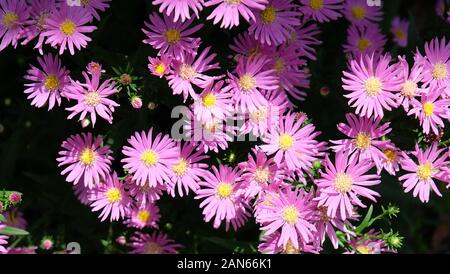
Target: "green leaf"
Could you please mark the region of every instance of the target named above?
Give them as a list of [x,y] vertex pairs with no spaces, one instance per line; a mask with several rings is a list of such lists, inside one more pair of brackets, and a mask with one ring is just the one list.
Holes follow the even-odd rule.
[[356,229],[355,231],[358,235],[359,234],[370,224],[370,222],[372,215],[373,211],[373,207],[372,204],[369,208],[365,217],[361,223]]
[[3,214],[0,214],[0,221],[4,223],[7,223],[7,221]]
[[24,236],[30,234],[26,231],[18,228],[8,226],[1,230],[0,229],[0,234],[15,236]]

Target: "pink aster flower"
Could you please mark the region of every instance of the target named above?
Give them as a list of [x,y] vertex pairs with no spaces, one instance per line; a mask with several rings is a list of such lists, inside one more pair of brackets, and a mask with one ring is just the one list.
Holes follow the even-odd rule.
[[[448,151],[445,149],[438,149],[438,144],[434,143],[424,151],[419,148],[416,143],[415,151],[409,153],[403,152],[403,157],[400,163],[403,171],[409,172],[398,179],[403,182],[404,191],[407,193],[413,190],[413,196],[415,197],[419,196],[420,202],[428,203],[431,190],[439,196],[441,197],[442,195],[436,185],[434,180],[440,180],[445,174],[447,165],[450,164],[448,160]],[[415,157],[418,160],[413,160],[409,155],[409,154]]]
[[171,168],[172,166],[177,164],[178,157],[180,152],[173,140],[167,135],[160,133],[153,139],[153,127],[146,134],[143,130],[140,134],[137,132],[127,140],[130,146],[124,146],[122,152],[127,157],[121,160],[124,165],[124,169],[127,169],[129,174],[133,176],[133,179],[138,185],[143,186],[147,184],[151,187],[158,185],[164,185],[170,182]]
[[88,11],[80,7],[68,7],[67,5],[63,5],[58,9],[56,10],[46,19],[45,30],[42,34],[46,39],[46,43],[51,45],[53,47],[59,47],[59,54],[61,55],[68,48],[71,55],[75,55],[74,47],[79,50],[86,47],[87,43],[91,41],[91,38],[87,37],[84,33],[90,33],[97,29],[95,26],[86,26],[86,24],[90,22],[92,17]]
[[151,45],[154,49],[159,50],[159,55],[165,54],[175,58],[179,58],[183,52],[188,54],[195,55],[200,43],[200,39],[188,37],[202,28],[203,24],[195,25],[197,26],[190,27],[193,21],[193,18],[185,22],[174,22],[173,18],[165,15],[161,18],[158,13],[155,12],[149,15],[150,22],[144,22],[145,26],[150,30],[142,29],[142,30],[147,37],[143,42]]
[[215,83],[211,82],[195,100],[193,104],[193,112],[195,116],[195,119],[202,123],[209,124],[213,121],[214,118],[221,120],[225,120],[226,118],[230,116],[234,109],[232,105],[231,96],[232,96],[228,91],[223,89],[224,81],[219,81]]
[[416,55],[414,64],[410,70],[409,64],[403,56],[399,56],[398,68],[399,76],[401,80],[400,91],[397,95],[398,97],[397,102],[402,105],[407,113],[411,104],[411,100],[420,95],[426,92],[426,90],[420,86],[423,78],[423,60],[420,55]]
[[385,241],[381,238],[382,236],[377,232],[372,229],[363,236],[354,237],[349,241],[349,245],[354,249],[348,252],[345,252],[345,254],[372,254],[391,253],[395,253],[395,251],[389,249]]
[[131,206],[132,200],[128,193],[124,188],[124,183],[119,180],[115,171],[110,175],[106,176],[104,182],[95,186],[91,191],[91,196],[90,196],[92,211],[95,212],[101,210],[99,217],[103,223],[109,216],[111,221],[115,221],[123,218],[127,215],[129,211]]
[[307,58],[312,60],[316,60],[316,49],[313,47],[320,45],[322,42],[315,37],[316,35],[320,34],[320,30],[316,23],[312,23],[309,20],[303,19],[300,26],[295,26],[293,31],[290,32],[290,36],[286,44],[295,46],[300,53]]
[[36,254],[36,251],[37,247],[35,246],[32,246],[28,247],[8,247],[7,250],[7,254]]
[[72,81],[72,85],[68,86],[63,96],[69,99],[77,100],[77,104],[73,106],[65,109],[72,112],[68,117],[68,119],[72,119],[76,115],[80,114],[79,122],[86,118],[89,113],[92,122],[92,126],[95,126],[97,114],[102,118],[112,124],[114,108],[120,105],[107,97],[119,92],[116,88],[114,82],[110,79],[109,79],[100,84],[101,73],[91,74],[91,78],[86,72],[82,72],[85,79],[85,83],[81,83],[78,81]]
[[241,112],[244,113],[253,111],[262,106],[267,106],[267,100],[261,93],[262,90],[273,90],[278,88],[277,78],[274,69],[267,69],[266,66],[271,60],[265,57],[261,57],[257,58],[241,58],[235,70],[236,75],[228,72],[229,81],[226,90],[229,90],[233,95],[233,99],[236,103],[236,109]]
[[356,58],[359,59],[363,55],[369,55],[373,54],[377,55],[383,51],[386,40],[385,36],[382,34],[381,30],[377,25],[373,24],[369,24],[367,25],[352,25],[348,28],[347,37],[347,43],[344,47],[345,52],[350,53]]
[[304,15],[312,18],[316,21],[321,22],[327,22],[336,20],[343,15],[339,12],[343,7],[343,0],[300,0],[301,5],[300,10]]
[[429,42],[425,43],[425,52],[426,58],[423,64],[424,65],[423,76],[424,87],[429,87],[433,88],[438,87],[443,87],[449,85],[450,81],[450,43],[446,43],[445,37],[442,38],[440,42],[437,37]]
[[331,147],[335,152],[347,152],[350,157],[350,162],[367,160],[372,161],[378,166],[381,166],[381,162],[386,158],[381,149],[382,146],[386,145],[389,142],[381,140],[382,137],[387,135],[391,130],[389,122],[380,125],[382,119],[378,118],[377,119],[357,116],[352,113],[346,114],[347,124],[341,123],[337,126],[338,130],[350,138],[334,141],[330,141],[335,145]]
[[84,205],[89,206],[91,202],[90,198],[91,194],[91,192],[89,188],[84,185],[84,183],[78,183],[80,184],[72,185],[72,188],[74,192],[74,193],[80,203]]
[[190,143],[187,142],[182,145],[180,141],[178,143],[180,154],[176,163],[176,164],[171,167],[172,174],[171,175],[171,181],[173,185],[169,188],[168,192],[174,197],[177,189],[180,197],[184,197],[183,196],[184,191],[187,196],[189,194],[189,190],[191,190],[195,193],[199,188],[199,182],[201,178],[205,173],[208,167],[207,163],[201,163],[202,160],[209,158],[206,154],[205,156],[201,150],[195,151],[196,147]]
[[63,150],[59,152],[60,157],[56,159],[59,163],[58,166],[68,166],[60,173],[63,175],[67,174],[66,181],[73,183],[75,186],[81,180],[85,186],[91,189],[96,185],[100,184],[107,176],[111,171],[110,166],[113,159],[110,155],[112,152],[107,145],[103,146],[103,140],[101,136],[97,136],[94,140],[92,133],[72,135],[61,144]]
[[[4,254],[7,253],[7,249],[4,246],[8,244],[8,241],[9,237],[5,235],[0,235],[0,254]],[[6,227],[5,225],[0,223],[0,231],[4,229]]]
[[343,13],[346,19],[353,24],[358,25],[366,25],[370,23],[374,23],[378,22],[382,20],[383,11],[381,6],[373,5],[369,7],[367,0],[346,0],[344,5],[344,9]]
[[226,231],[231,223],[235,230],[247,219],[249,214],[246,210],[248,206],[242,195],[242,190],[240,184],[241,181],[240,176],[241,174],[239,168],[234,168],[224,165],[220,165],[219,168],[212,166],[212,172],[208,172],[203,176],[205,180],[200,182],[199,184],[201,188],[197,190],[197,195],[194,199],[203,199],[200,208],[203,208],[204,221],[207,222],[214,218],[213,227],[217,229],[221,224],[224,220],[226,224]]
[[337,152],[335,158],[335,164],[332,163],[327,155],[325,162],[325,171],[321,173],[321,178],[317,180],[317,184],[319,193],[317,198],[314,199],[318,201],[318,206],[325,206],[327,209],[327,215],[333,218],[337,216],[342,220],[345,220],[349,217],[353,216],[354,206],[366,207],[361,201],[358,196],[364,197],[376,202],[376,197],[380,195],[376,192],[366,187],[376,185],[380,183],[380,176],[375,174],[366,174],[374,165],[367,161],[349,161],[347,152]]
[[172,58],[169,56],[163,54],[160,58],[153,58],[149,56],[148,58],[149,62],[148,67],[149,69],[152,74],[161,78],[165,75],[171,72],[171,68]]
[[240,163],[239,162],[238,166],[242,172],[242,186],[244,190],[244,195],[247,197],[259,197],[264,190],[271,188],[280,184],[284,178],[284,174],[282,170],[279,169],[273,159],[269,158],[261,151],[253,148],[252,150],[253,154],[249,153],[248,156],[248,160]]
[[0,36],[1,40],[0,45],[0,51],[7,47],[10,44],[15,48],[23,32],[25,23],[29,16],[29,8],[24,0],[2,0],[0,3]]
[[[110,4],[108,3],[112,1],[113,0],[80,0],[81,6],[84,9],[93,17],[97,20],[99,21],[100,20],[100,16],[98,12],[99,11],[103,12],[108,8]],[[62,4],[62,6],[65,2],[67,6],[67,0],[59,0]]]
[[28,224],[28,223],[25,218],[23,212],[19,210],[16,207],[11,210],[4,212],[3,215],[5,217],[6,221],[5,225],[16,228],[22,229],[26,229]]
[[182,53],[180,59],[174,60],[172,64],[173,69],[167,77],[169,84],[173,91],[173,94],[182,94],[185,102],[189,95],[196,100],[197,96],[193,87],[194,86],[204,88],[208,87],[216,77],[206,75],[205,73],[210,70],[220,68],[218,62],[212,63],[217,54],[213,53],[209,54],[211,47],[207,47],[199,54],[194,56],[186,53]]
[[159,212],[159,208],[153,203],[149,203],[144,207],[134,207],[128,214],[128,219],[123,222],[129,227],[132,227],[140,229],[147,227],[158,229],[158,222],[161,216]]
[[207,18],[208,21],[214,19],[213,24],[216,24],[220,21],[222,21],[220,27],[223,28],[231,28],[239,25],[239,20],[240,14],[248,22],[256,20],[253,11],[256,10],[263,10],[268,2],[268,0],[205,0],[205,7],[213,6],[218,5],[211,13]]
[[282,120],[279,128],[274,129],[261,139],[266,144],[259,146],[267,155],[271,155],[275,154],[274,159],[278,166],[286,165],[287,169],[291,171],[300,170],[306,171],[312,167],[312,163],[316,160],[322,149],[323,145],[319,144],[315,139],[321,132],[315,132],[315,128],[313,124],[303,125],[307,116],[300,114],[298,118],[295,114],[287,114]]
[[167,186],[159,184],[155,186],[151,186],[147,181],[143,186],[133,180],[131,175],[128,175],[125,180],[125,187],[128,191],[130,195],[135,199],[136,203],[139,207],[146,207],[150,203],[154,203],[162,197],[163,191],[167,191]]
[[294,27],[300,24],[299,18],[300,13],[296,11],[297,5],[293,4],[293,0],[269,0],[269,2],[263,11],[256,11],[256,21],[251,23],[249,30],[250,33],[263,44],[273,45],[277,46],[285,42],[290,36],[290,32],[294,31]]
[[310,244],[299,243],[302,245],[298,247],[300,248],[295,248],[289,239],[285,247],[279,245],[281,236],[280,232],[277,231],[269,235],[265,235],[262,240],[262,243],[258,247],[258,251],[265,254],[296,254],[309,253],[318,254],[321,250],[316,247]]
[[397,66],[389,65],[391,58],[388,54],[377,58],[372,54],[371,56],[367,55],[361,57],[359,61],[353,60],[350,61],[350,71],[344,71],[342,80],[344,84],[342,87],[350,93],[343,96],[349,99],[349,105],[356,108],[355,113],[362,116],[381,118],[384,116],[384,109],[391,111],[393,108],[397,107],[396,96],[393,92],[398,91],[401,79],[395,77],[397,72],[396,71]]
[[196,17],[199,18],[199,13],[203,8],[204,0],[153,0],[152,4],[156,6],[157,5],[161,5],[159,9],[160,14],[165,12],[166,16],[171,16],[173,11],[173,22],[178,22],[180,18],[181,22],[191,18],[190,10],[192,10]]
[[31,65],[29,70],[24,78],[33,83],[25,83],[26,90],[23,92],[30,95],[26,98],[31,100],[31,106],[42,107],[48,102],[48,109],[51,110],[57,102],[58,106],[61,104],[61,95],[70,83],[69,71],[61,64],[61,61],[58,56],[53,56],[51,53],[42,58],[38,56],[38,61],[40,68]]
[[128,244],[133,250],[129,253],[134,254],[175,254],[179,252],[176,250],[182,247],[182,245],[174,243],[174,241],[168,238],[166,234],[162,232],[154,231],[152,235],[147,234],[139,232],[135,232],[135,233],[130,239],[130,243]]
[[274,49],[275,48],[266,44],[262,44],[259,40],[255,39],[253,35],[251,35],[247,32],[243,32],[245,33],[240,33],[233,38],[233,42],[229,45],[231,50],[237,54],[233,57],[238,63],[241,58],[246,58],[250,59],[254,58],[258,58],[262,56],[270,56]]
[[439,128],[443,128],[445,127],[443,119],[449,120],[450,118],[449,105],[450,107],[450,99],[440,99],[441,95],[445,88],[437,88],[421,95],[421,102],[414,98],[411,100],[411,104],[412,108],[409,110],[408,115],[413,115],[418,118],[425,134],[430,133],[430,128],[434,134],[439,135]]
[[316,229],[313,224],[314,210],[314,204],[311,200],[311,195],[302,189],[291,190],[289,187],[279,192],[279,195],[274,197],[270,200],[268,205],[263,205],[264,213],[258,216],[260,221],[265,225],[260,229],[265,231],[265,235],[269,235],[281,229],[280,239],[277,244],[285,249],[289,241],[291,242],[293,247],[297,249],[305,243],[309,243],[313,238]]
[[407,46],[408,38],[408,32],[409,24],[408,20],[403,20],[399,17],[397,16],[392,20],[391,27],[391,33],[392,33],[394,37],[393,38],[394,42],[399,46],[403,48]]
[[377,166],[377,170],[378,174],[380,173],[382,169],[386,170],[389,174],[394,175],[400,170],[400,161],[402,157],[402,154],[400,149],[396,147],[393,143],[389,142],[381,146],[381,149],[386,158],[381,161],[381,166]]
[[38,37],[38,40],[34,48],[39,50],[40,54],[43,54],[43,50],[42,48],[45,38],[46,37],[41,34],[45,31],[45,27],[47,23],[47,19],[53,12],[57,8],[55,0],[33,0],[30,11],[30,18],[26,22],[26,26],[23,31],[23,35],[24,39],[21,44],[26,45],[35,38]]

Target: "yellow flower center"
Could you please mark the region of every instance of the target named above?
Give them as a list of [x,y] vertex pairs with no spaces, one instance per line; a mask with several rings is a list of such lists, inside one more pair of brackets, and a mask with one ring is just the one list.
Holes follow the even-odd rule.
[[172,169],[174,173],[178,176],[182,176],[186,173],[189,166],[189,163],[184,159],[182,158],[178,160],[178,164],[173,166]]
[[396,158],[397,155],[395,151],[390,149],[387,149],[383,151],[383,152],[386,157],[388,162],[393,162]]
[[277,13],[276,9],[272,6],[268,6],[260,14],[262,22],[265,24],[269,24],[273,23],[276,19],[277,17]]
[[157,164],[159,159],[158,155],[154,150],[148,149],[141,154],[140,160],[148,167],[151,167]]
[[93,107],[97,106],[100,102],[101,101],[101,97],[98,92],[94,91],[89,91],[91,92],[86,93],[84,97],[84,101],[86,105]]
[[239,80],[239,86],[243,91],[247,92],[254,88],[256,84],[256,82],[255,78],[251,75],[247,73],[243,75],[242,75]]
[[226,3],[229,5],[237,5],[241,4],[241,0],[225,0],[225,4]]
[[423,111],[426,117],[430,117],[433,113],[434,109],[434,106],[432,102],[426,102],[422,104]]
[[208,93],[202,98],[202,102],[203,104],[206,108],[210,108],[214,106],[215,106],[216,102],[216,96],[212,93]]
[[354,18],[359,21],[365,18],[366,12],[366,10],[361,6],[354,6],[351,11]]
[[121,201],[122,199],[122,195],[121,191],[117,188],[115,187],[111,187],[106,193],[106,197],[109,203],[117,203]]
[[291,240],[288,240],[287,245],[286,243],[285,254],[299,254],[299,252],[300,250],[295,248],[292,244]]
[[329,215],[327,213],[327,207],[324,206],[320,206],[318,209],[319,213],[319,217],[322,222],[326,222],[325,223],[330,221],[331,219]]
[[289,224],[294,225],[298,220],[300,215],[298,210],[295,206],[291,205],[286,207],[285,207],[282,212],[282,217],[285,222]]
[[367,246],[363,245],[358,245],[356,248],[357,251],[361,254],[372,254],[372,251]]
[[51,92],[55,91],[59,88],[60,84],[60,82],[57,76],[53,74],[48,74],[44,80],[44,85],[47,90]]
[[76,28],[76,24],[72,21],[68,19],[64,21],[60,24],[60,30],[64,35],[69,36],[70,36],[75,32]]
[[150,218],[151,217],[151,213],[147,210],[143,209],[144,210],[140,210],[137,214],[136,217],[139,221],[143,223],[147,223],[147,222]]
[[403,85],[401,92],[401,93],[403,96],[411,98],[415,96],[416,95],[417,85],[416,83],[410,80],[407,80]]
[[351,190],[353,183],[352,177],[346,174],[347,173],[339,172],[341,173],[337,173],[335,178],[334,181],[334,187],[336,191],[342,194],[349,192]]
[[80,0],[80,3],[84,6],[88,5],[90,2],[90,0]]
[[269,167],[262,168],[258,167],[255,171],[254,176],[255,181],[261,184],[263,183],[267,183],[269,180],[270,172],[268,168]]
[[400,40],[404,40],[406,38],[406,34],[403,30],[399,29],[396,29],[394,32],[395,37]]
[[84,149],[83,149],[80,155],[79,159],[83,165],[88,166],[90,166],[95,162],[96,156],[95,152],[90,148],[86,148]]
[[251,58],[250,59],[257,56],[261,52],[259,44],[258,46],[250,48],[250,49],[247,54],[247,57]]
[[179,42],[181,38],[181,34],[177,29],[171,28],[164,33],[165,38],[167,43],[172,44],[172,45],[177,43]]
[[369,135],[367,133],[363,132],[359,132],[356,136],[354,140],[354,143],[357,148],[361,150],[364,150],[370,147],[371,143],[371,139]]
[[358,42],[357,46],[360,51],[363,52],[367,50],[371,45],[371,43],[369,39],[365,38],[361,38]]
[[323,6],[323,0],[310,0],[310,5],[311,9],[318,10],[320,10]]
[[285,63],[283,59],[279,57],[280,58],[277,58],[273,67],[277,72],[279,74],[283,71],[285,67]]
[[150,242],[145,244],[145,248],[146,254],[160,254],[162,250],[160,246],[156,243],[154,242]]
[[259,123],[263,121],[267,118],[267,108],[265,107],[261,107],[256,110],[250,113],[250,117],[251,121],[255,123]]
[[196,73],[196,72],[193,67],[187,64],[183,64],[180,66],[179,73],[180,77],[184,80],[189,80],[195,77]]
[[209,133],[214,134],[219,126],[219,122],[214,120],[214,121],[210,122],[212,123],[206,124],[204,123],[202,124],[202,128],[206,130]]
[[216,192],[219,197],[223,199],[229,198],[232,195],[233,191],[233,187],[228,183],[222,182],[220,183],[219,183],[216,189]]
[[370,96],[376,96],[381,92],[382,88],[382,84],[378,77],[371,76],[373,77],[369,77],[364,83],[365,89],[366,89],[366,93]]
[[163,75],[165,73],[166,69],[166,67],[164,63],[160,63],[158,64],[154,67],[154,71],[159,75]]
[[18,20],[19,20],[19,16],[16,13],[12,12],[7,12],[3,17],[3,24],[7,29],[11,29],[15,27]]
[[285,134],[280,135],[279,140],[279,145],[280,149],[284,150],[285,151],[289,149],[293,146],[294,142],[294,141],[293,137],[288,134],[285,133]]
[[436,80],[445,80],[448,76],[448,72],[445,64],[441,63],[437,63],[436,65],[435,63],[432,73],[432,77]]
[[432,175],[433,166],[432,165],[430,162],[426,161],[423,165],[419,165],[417,168],[417,169],[416,173],[419,178],[420,179],[426,181],[430,180],[430,179]]

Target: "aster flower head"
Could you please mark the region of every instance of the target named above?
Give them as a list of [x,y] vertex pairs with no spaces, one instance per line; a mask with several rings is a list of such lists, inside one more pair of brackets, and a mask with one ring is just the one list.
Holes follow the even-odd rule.
[[343,13],[346,19],[353,24],[358,25],[365,25],[378,22],[382,20],[382,16],[383,14],[381,6],[373,5],[369,6],[367,0],[346,0],[344,5],[344,9]]
[[148,68],[152,74],[161,78],[171,72],[171,68],[172,58],[169,56],[164,54],[160,56],[162,57],[153,58],[149,56],[148,59],[149,61]]
[[350,254],[379,254],[389,252],[391,253],[395,251],[389,249],[385,241],[379,237],[382,236],[377,232],[372,229],[363,236],[353,237],[349,242],[350,247],[354,249],[345,253]]
[[399,105],[396,102],[396,96],[393,92],[398,91],[401,80],[396,75],[396,70],[397,66],[390,65],[391,57],[387,55],[377,57],[373,54],[361,56],[359,60],[351,60],[349,65],[350,71],[344,71],[343,83],[343,89],[349,92],[345,97],[349,99],[349,106],[356,108],[355,112],[357,115],[370,117],[381,118],[384,116],[384,110],[390,111]]
[[78,81],[72,81],[72,84],[68,86],[63,96],[69,99],[78,101],[75,105],[65,109],[71,112],[67,119],[71,119],[80,113],[79,122],[86,118],[89,117],[94,128],[96,121],[98,115],[111,124],[112,124],[114,108],[120,106],[116,102],[108,98],[110,96],[118,92],[113,82],[110,78],[102,83],[100,81],[101,73],[95,73],[90,76],[86,72],[82,72],[83,76],[85,80],[85,84]]
[[196,25],[191,27],[190,25],[193,23],[193,18],[185,22],[174,22],[172,17],[165,15],[164,14],[162,19],[158,13],[155,12],[149,15],[150,22],[143,22],[148,29],[141,29],[147,37],[143,42],[151,45],[154,49],[159,50],[158,56],[165,54],[174,58],[180,58],[182,53],[184,52],[188,54],[195,55],[201,39],[189,37],[203,27],[203,24]]
[[153,0],[152,4],[156,6],[156,5],[160,5],[159,10],[160,13],[164,13],[168,16],[171,16],[173,11],[172,22],[179,22],[179,21],[183,22],[191,18],[191,9],[197,18],[199,17],[199,12],[203,10],[204,0]]
[[188,195],[190,189],[195,193],[199,188],[199,182],[201,178],[205,173],[208,167],[208,164],[200,162],[210,157],[203,154],[202,150],[196,150],[195,146],[188,142],[184,143],[178,142],[180,154],[175,164],[171,168],[171,178],[172,186],[168,190],[174,198],[177,191],[181,198],[184,194]]
[[160,199],[163,194],[163,192],[167,191],[167,185],[163,185],[159,184],[151,187],[148,181],[141,185],[132,179],[132,175],[128,175],[125,179],[125,187],[129,193],[134,199],[137,206],[140,207],[146,207],[148,204],[153,203]]
[[233,42],[230,45],[230,49],[235,53],[234,60],[239,62],[241,58],[249,58],[247,59],[258,58],[263,56],[265,57],[270,56],[274,50],[274,47],[270,46],[266,44],[262,44],[259,40],[255,39],[253,35],[249,34],[249,32],[240,33],[233,38]]
[[24,0],[4,0],[0,2],[0,51],[7,47],[10,43],[14,48],[17,46],[18,41],[21,37],[24,29],[24,26],[29,16],[30,9],[29,8]]
[[394,175],[400,170],[400,162],[402,158],[402,151],[391,142],[389,142],[381,146],[381,149],[384,155],[385,155],[385,159],[381,161],[381,166],[377,164],[378,174],[382,171],[380,170],[382,169],[386,170],[389,174]]
[[[403,182],[404,192],[407,193],[413,190],[413,196],[416,197],[418,196],[421,202],[427,203],[429,200],[430,192],[432,191],[441,197],[442,195],[436,185],[434,180],[439,180],[445,176],[444,172],[447,172],[447,166],[450,162],[448,160],[448,151],[445,149],[439,149],[437,143],[434,143],[425,150],[420,149],[416,143],[415,151],[409,153],[403,152],[400,164],[403,171],[408,172],[398,179]],[[415,159],[409,156],[414,156]]]
[[173,95],[182,94],[185,102],[190,94],[192,98],[196,99],[198,95],[195,93],[194,86],[205,88],[209,86],[217,77],[204,74],[210,70],[220,68],[218,63],[212,63],[217,54],[213,53],[210,54],[211,47],[207,47],[202,52],[195,56],[187,53],[182,53],[180,59],[177,59],[172,62],[172,70],[167,77],[169,84],[173,91]]
[[149,203],[144,207],[133,207],[129,212],[127,218],[129,218],[123,222],[129,227],[133,227],[138,229],[142,229],[148,227],[158,229],[158,222],[161,216],[159,212],[159,208],[153,203]]
[[343,7],[343,0],[300,0],[301,5],[300,10],[304,15],[313,19],[318,22],[327,22],[336,20],[343,15],[339,12]]
[[409,22],[408,20],[404,20],[397,16],[392,20],[391,27],[391,32],[393,35],[393,39],[395,43],[399,46],[403,48],[407,46],[408,38],[408,34]]
[[82,134],[72,135],[61,144],[62,149],[59,153],[60,157],[57,158],[58,166],[68,166],[60,173],[63,175],[68,174],[65,180],[72,183],[75,185],[82,181],[85,187],[91,189],[102,182],[109,174],[111,170],[110,167],[112,159],[112,152],[107,145],[103,145],[103,140],[101,136],[94,137],[91,133],[80,133]]
[[315,131],[315,128],[313,124],[303,125],[307,116],[303,115],[297,115],[288,113],[281,120],[279,128],[274,129],[261,139],[266,144],[259,146],[267,155],[271,155],[275,154],[274,160],[279,167],[285,165],[289,171],[297,171],[302,170],[306,172],[311,168],[313,163],[321,153],[324,146],[314,139],[321,133]]
[[182,247],[182,245],[174,243],[174,241],[168,238],[166,234],[162,232],[154,231],[152,235],[135,231],[134,235],[130,239],[130,243],[128,244],[133,250],[129,253],[134,254],[174,254],[178,253],[178,249]]
[[424,58],[417,54],[414,59],[415,59],[414,64],[410,70],[410,68],[408,63],[404,57],[399,56],[399,61],[397,65],[399,74],[398,76],[401,80],[401,83],[399,87],[400,91],[397,95],[397,102],[402,105],[405,111],[408,112],[411,104],[412,99],[422,94],[427,92],[427,90],[423,88],[421,84],[423,77],[423,64]]
[[374,24],[369,24],[367,25],[352,25],[348,28],[347,37],[347,43],[344,47],[345,52],[350,53],[356,58],[360,58],[362,55],[366,55],[377,54],[381,53],[386,42],[386,38],[382,33],[380,28]]
[[[94,18],[99,21],[100,19],[99,11],[104,12],[110,6],[109,2],[113,1],[111,0],[80,0],[81,7],[85,10]],[[65,5],[70,6],[67,4],[67,0],[59,0],[59,2],[63,5]]]
[[299,26],[295,26],[293,31],[290,32],[290,36],[286,43],[287,45],[291,45],[295,46],[301,55],[312,60],[316,60],[316,55],[315,57],[316,51],[315,46],[319,46],[322,42],[315,37],[320,33],[320,30],[316,23],[312,23],[312,22],[304,18]]
[[91,193],[90,197],[92,210],[94,212],[102,210],[99,216],[102,222],[106,220],[109,216],[110,221],[116,221],[123,218],[127,215],[131,208],[132,199],[127,192],[124,187],[124,183],[118,179],[116,171],[104,178],[103,183],[97,185],[90,191]]
[[235,70],[235,74],[228,73],[228,85],[226,88],[227,92],[229,90],[233,95],[233,99],[236,103],[236,110],[245,113],[248,111],[253,111],[262,106],[267,106],[267,100],[261,93],[262,90],[273,90],[278,88],[277,78],[275,75],[275,70],[266,68],[271,59],[264,57],[257,58],[241,58]]
[[440,97],[444,90],[444,88],[436,88],[433,90],[429,90],[428,93],[422,93],[420,101],[414,98],[411,101],[411,108],[408,113],[408,115],[413,115],[418,118],[425,134],[429,134],[431,130],[434,134],[439,135],[439,129],[445,127],[443,119],[450,120],[449,105],[450,107],[450,99],[442,99]]
[[220,28],[231,28],[239,25],[239,17],[242,16],[248,22],[256,20],[253,10],[263,10],[268,2],[268,0],[205,0],[205,7],[213,6],[218,5],[211,13],[207,18],[207,20],[213,20],[213,24],[216,24],[221,21]]
[[29,66],[31,67],[24,78],[32,83],[25,83],[26,90],[23,92],[30,95],[26,98],[31,100],[31,105],[38,107],[43,107],[48,101],[48,109],[51,110],[56,104],[61,105],[61,95],[70,83],[69,71],[61,64],[61,61],[58,56],[53,56],[52,54],[48,54],[42,57],[37,58],[40,68],[33,65]]
[[309,243],[313,238],[316,229],[313,224],[314,206],[311,195],[302,189],[291,190],[289,187],[279,192],[279,195],[272,197],[268,204],[263,205],[262,207],[265,211],[258,216],[260,222],[265,225],[260,229],[265,231],[265,235],[269,235],[277,231],[281,230],[281,233],[278,245],[286,248],[289,240],[293,247],[297,249],[304,244]]
[[197,190],[195,199],[203,199],[202,203],[200,204],[200,208],[203,208],[203,213],[205,222],[210,222],[214,217],[213,227],[217,229],[221,225],[222,221],[225,221],[227,231],[231,222],[235,230],[248,218],[247,205],[245,200],[242,196],[242,189],[240,184],[241,180],[240,177],[241,173],[238,168],[234,168],[224,165],[219,165],[219,169],[212,165],[212,172],[209,172],[204,175],[204,181],[199,182],[200,188]]
[[[8,243],[8,241],[9,237],[5,235],[0,235],[0,254],[4,254],[7,253],[7,249],[5,247]],[[0,231],[4,229],[6,226],[4,224],[0,223]]]
[[151,187],[154,187],[158,185],[164,185],[170,182],[171,167],[177,164],[179,153],[179,149],[170,137],[161,133],[157,134],[155,138],[153,138],[153,128],[150,128],[147,134],[143,131],[140,133],[137,132],[128,139],[129,146],[124,146],[122,152],[126,157],[120,161],[124,163],[124,167],[132,177],[136,184],[143,186],[147,184]]
[[269,235],[265,235],[262,240],[258,247],[258,251],[264,254],[297,254],[308,253],[319,254],[320,249],[313,245],[300,242],[301,246],[299,248],[295,248],[289,239],[285,247],[279,245],[281,236],[280,232],[277,231]]
[[355,161],[361,161],[365,160],[372,161],[378,166],[381,166],[381,163],[386,157],[380,148],[389,142],[380,139],[391,131],[389,122],[380,125],[381,119],[370,118],[357,116],[352,113],[346,114],[347,124],[341,123],[337,126],[338,130],[350,138],[336,141],[330,141],[335,145],[330,148],[337,152],[347,152],[350,156],[350,162]]
[[444,36],[440,41],[437,37],[429,42],[425,43],[425,56],[426,58],[424,62],[423,77],[424,87],[429,87],[433,88],[438,87],[444,87],[450,84],[450,42],[447,44]]
[[325,206],[327,209],[327,215],[333,218],[337,216],[342,220],[346,219],[353,216],[354,209],[354,205],[362,207],[366,207],[362,202],[358,196],[364,197],[376,202],[376,197],[381,195],[367,187],[380,184],[380,176],[375,174],[368,173],[374,165],[368,161],[349,161],[348,152],[337,152],[335,156],[335,163],[333,164],[327,155],[325,162],[325,170],[321,174],[321,178],[317,180],[317,184],[319,193],[315,200],[318,201],[318,206]]
[[59,53],[61,56],[67,48],[72,56],[75,52],[74,47],[79,50],[86,47],[88,42],[92,39],[84,34],[90,33],[97,29],[95,26],[85,25],[90,22],[92,17],[89,12],[81,7],[69,7],[66,5],[62,5],[59,9],[53,11],[53,13],[47,18],[45,26],[44,25],[45,30],[42,34],[46,39],[46,43],[56,48],[59,47]]
[[273,45],[277,46],[285,42],[290,37],[290,32],[294,31],[294,27],[300,24],[298,17],[300,13],[294,9],[298,6],[294,4],[292,0],[269,0],[269,2],[264,9],[260,11],[256,11],[256,21],[251,23],[249,29],[250,34],[252,35],[263,44]]

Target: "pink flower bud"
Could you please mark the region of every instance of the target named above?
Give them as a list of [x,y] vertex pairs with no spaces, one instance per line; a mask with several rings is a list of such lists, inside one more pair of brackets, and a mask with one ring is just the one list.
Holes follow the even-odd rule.
[[13,205],[17,204],[21,202],[21,194],[17,192],[13,192],[12,193],[11,192],[9,196],[9,200]]
[[120,245],[125,245],[127,241],[126,240],[125,236],[120,236],[116,238],[116,243],[118,243]]
[[49,250],[53,248],[53,241],[49,239],[44,239],[46,240],[43,240],[41,245],[42,249],[47,250]]
[[141,108],[143,103],[142,102],[141,98],[140,98],[137,96],[133,96],[131,99],[131,104],[135,109],[139,109]]

